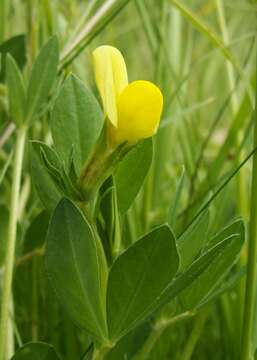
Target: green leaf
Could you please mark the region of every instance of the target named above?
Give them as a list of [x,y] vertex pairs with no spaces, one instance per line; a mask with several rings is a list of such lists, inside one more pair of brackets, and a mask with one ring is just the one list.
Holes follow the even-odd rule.
[[57,185],[53,180],[42,159],[40,150],[43,146],[44,151],[52,158],[54,157],[54,153],[52,149],[45,144],[40,142],[33,141],[32,144],[30,154],[30,160],[32,180],[37,192],[40,199],[45,208],[50,212],[53,210],[63,196],[63,193]]
[[9,53],[13,57],[17,64],[20,69],[22,69],[26,62],[26,52],[25,35],[21,34],[13,37],[0,44],[1,65],[0,68],[0,79],[1,83],[3,81],[5,77],[6,63],[6,55]]
[[[231,247],[231,244],[239,244],[238,235],[227,238],[221,242],[209,249],[204,254],[194,261],[190,267],[185,271],[175,278],[166,288],[161,295],[153,305],[151,310],[152,313],[156,311],[168,303],[181,293],[181,292],[195,283],[199,281],[203,275],[207,272],[213,264],[217,264],[217,259],[221,259],[223,255],[227,253]],[[212,286],[212,284],[209,285]]]
[[209,211],[207,210],[200,215],[189,227],[182,235],[177,241],[179,253],[181,258],[180,265],[180,271],[182,271],[190,265],[198,254],[204,245],[207,240],[207,233],[209,222]]
[[85,218],[81,212],[72,202],[67,199],[62,199],[54,211],[49,227],[47,238],[47,244],[46,257],[47,271],[51,282],[56,292],[58,299],[75,323],[87,330],[89,333],[97,338],[105,339],[107,335],[105,315],[106,280],[107,272],[103,250],[98,239],[94,237],[93,231]]
[[44,163],[47,170],[50,174],[54,181],[55,180],[60,180],[61,175],[62,171],[62,165],[60,160],[57,154],[54,149],[43,143],[38,142],[40,143],[40,152],[42,159],[43,163]]
[[151,165],[152,159],[152,139],[146,139],[137,144],[123,159],[118,166],[114,176],[115,180],[117,195],[118,203],[118,207],[121,214],[123,214],[126,212],[133,202],[143,184],[143,183]]
[[25,88],[22,76],[16,63],[12,56],[8,54],[6,60],[6,79],[8,91],[9,105],[10,114],[14,122],[19,126],[24,122],[25,104],[25,99],[26,95],[25,92]]
[[123,336],[136,326],[148,316],[152,305],[161,294],[166,287],[172,280],[176,273],[179,265],[179,258],[174,237],[168,226],[164,225],[152,231],[139,240],[118,257],[111,268],[108,281],[107,298],[107,315],[109,331],[109,336],[111,340],[117,340]]
[[232,268],[232,270],[228,276],[223,282],[222,280],[222,284],[218,283],[215,289],[202,301],[197,305],[197,309],[198,309],[204,306],[209,303],[214,301],[221,295],[227,292],[232,290],[245,275],[246,273],[246,268],[245,266],[240,268],[234,272]]
[[152,328],[150,322],[148,321],[139,326],[121,339],[115,345],[106,355],[106,360],[117,360],[134,359],[134,355],[139,351],[143,344],[146,340],[150,333]]
[[238,218],[225,227],[211,238],[208,244],[208,246],[212,246],[215,244],[232,235],[237,235],[244,234],[244,223],[242,219],[240,218]]
[[37,57],[33,66],[29,82],[27,99],[26,110],[26,119],[27,123],[31,123],[34,117],[38,116],[40,111],[45,104],[49,95],[50,91],[54,84],[57,73],[58,60],[59,56],[58,45],[58,41],[56,36],[53,36],[43,47]]
[[41,342],[35,342],[33,343],[29,343],[21,347],[15,354],[11,359],[12,360],[60,360],[59,356],[53,347],[54,346]]
[[232,235],[228,238],[222,241],[226,241],[228,245],[226,247],[205,270],[188,288],[184,290],[180,297],[183,304],[186,309],[190,309],[194,308],[208,296],[214,289],[221,280],[226,276],[228,272],[236,261],[239,255],[241,250],[244,243],[244,232],[239,235]]
[[49,222],[49,215],[46,211],[42,211],[33,219],[29,226],[25,236],[23,248],[25,254],[32,251],[37,248],[39,248],[43,246],[45,241]]
[[75,168],[79,175],[82,166],[88,158],[96,141],[100,134],[103,124],[103,115],[99,105],[93,94],[91,92],[78,78],[71,74],[66,80],[56,100],[53,111],[51,125],[52,133],[56,149],[67,166],[69,162],[71,147],[73,147]]

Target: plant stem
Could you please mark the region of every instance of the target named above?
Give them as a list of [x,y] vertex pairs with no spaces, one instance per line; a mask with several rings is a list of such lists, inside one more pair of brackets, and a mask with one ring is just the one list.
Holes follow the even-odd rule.
[[10,297],[9,310],[8,327],[7,334],[7,338],[6,355],[7,359],[11,359],[14,354],[15,350],[14,329],[14,325],[13,321],[14,315],[14,306],[12,293]]
[[203,310],[195,320],[195,322],[191,333],[185,348],[181,356],[181,360],[190,360],[194,350],[196,344],[200,336],[204,326],[206,320],[208,315],[208,310]]
[[153,328],[152,332],[150,334],[143,345],[139,353],[136,355],[134,360],[143,360],[148,359],[149,356],[156,342],[160,337],[164,331],[165,330],[170,326],[176,323],[194,316],[194,312],[191,312],[187,311],[183,313],[168,319],[164,319],[157,321],[157,322]]
[[[252,173],[251,201],[250,208],[249,236],[248,249],[247,275],[246,280],[245,304],[244,311],[244,318],[242,335],[241,360],[249,360],[253,358],[252,339],[253,322],[254,318],[255,298],[256,291],[257,273],[257,203],[256,199],[257,177],[257,156],[256,152],[253,156]],[[257,146],[257,91],[256,89],[255,110],[254,139],[253,138],[254,146]]]
[[11,192],[11,197],[10,212],[8,234],[4,276],[3,285],[2,300],[1,313],[0,336],[0,360],[6,360],[5,353],[6,348],[7,332],[9,312],[9,307],[11,295],[12,282],[14,263],[17,227],[18,215],[18,207],[20,187],[25,143],[27,130],[26,127],[21,127],[17,133],[17,139],[15,151],[14,164],[13,180]]
[[121,228],[120,217],[118,208],[118,204],[117,197],[116,188],[114,188],[112,205],[114,217],[113,232],[113,242],[112,251],[113,259],[115,259],[115,258],[120,252],[122,244]]
[[104,359],[106,354],[110,351],[111,347],[107,346],[104,346],[95,350],[94,351],[93,355],[92,360],[102,360]]

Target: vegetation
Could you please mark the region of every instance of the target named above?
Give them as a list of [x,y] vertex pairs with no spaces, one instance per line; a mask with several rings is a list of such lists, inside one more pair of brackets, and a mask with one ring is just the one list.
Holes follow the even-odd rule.
[[169,359],[174,360],[257,360],[256,292],[257,276],[257,117],[254,109],[256,101],[256,0],[196,0],[188,2],[183,0],[53,0],[0,0],[0,251],[0,360],[61,360],[147,360]]

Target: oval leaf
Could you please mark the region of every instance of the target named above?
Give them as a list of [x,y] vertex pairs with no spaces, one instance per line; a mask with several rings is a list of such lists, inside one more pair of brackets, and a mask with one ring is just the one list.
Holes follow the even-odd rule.
[[53,150],[45,144],[40,142],[32,142],[31,150],[30,155],[30,164],[31,170],[32,180],[37,192],[40,199],[42,203],[49,212],[52,212],[60,200],[63,196],[63,193],[53,180],[45,165],[42,160],[42,155],[41,157],[40,151],[41,147],[50,154]]
[[75,167],[77,174],[79,174],[81,167],[87,159],[99,135],[103,125],[103,115],[99,105],[93,94],[91,92],[78,78],[71,74],[66,80],[56,100],[52,115],[51,128],[55,146],[62,159],[68,164],[70,157],[71,146],[72,148],[73,146]]
[[8,53],[6,61],[6,75],[7,73],[6,79],[8,90],[9,108],[12,119],[16,124],[17,126],[21,125],[24,121],[25,99],[25,89],[22,76],[18,67],[15,61]]
[[57,36],[53,36],[43,47],[37,57],[33,66],[29,82],[27,99],[26,110],[26,120],[29,124],[35,116],[37,116],[43,105],[45,105],[51,89],[54,83],[57,72],[58,61],[59,57],[58,44]]
[[91,228],[82,213],[72,202],[67,199],[62,199],[54,211],[49,227],[47,238],[46,263],[48,275],[60,302],[65,308],[75,322],[80,326],[84,328],[92,335],[98,338],[104,339],[106,335],[105,306],[106,278],[107,271],[104,267],[103,251],[94,236]]
[[164,225],[154,230],[139,240],[125,251],[114,263],[111,269],[108,282],[107,299],[107,314],[110,339],[117,340],[137,325],[149,315],[149,309],[176,274],[179,264],[179,260],[174,237],[168,226]]
[[152,147],[152,139],[146,139],[137,144],[122,160],[118,166],[115,175],[115,181],[117,193],[118,207],[121,214],[125,213],[132,204],[139,191],[143,184],[143,183],[151,165],[153,148]]

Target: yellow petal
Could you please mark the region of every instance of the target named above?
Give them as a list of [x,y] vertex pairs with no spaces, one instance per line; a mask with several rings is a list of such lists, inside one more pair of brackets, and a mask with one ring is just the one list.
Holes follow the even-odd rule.
[[158,128],[163,106],[163,97],[159,88],[149,81],[134,81],[125,88],[119,97],[117,105],[118,109],[118,127],[113,130],[113,135],[117,143],[120,143],[125,141],[134,142],[144,138],[150,137],[154,135]]
[[96,81],[102,100],[105,114],[109,119],[114,126],[117,126],[117,99],[123,90],[128,84],[128,81],[126,65],[123,57],[119,50],[114,47],[105,45],[99,47],[94,50],[93,55],[94,68]]

